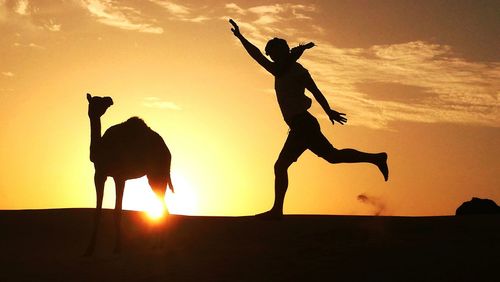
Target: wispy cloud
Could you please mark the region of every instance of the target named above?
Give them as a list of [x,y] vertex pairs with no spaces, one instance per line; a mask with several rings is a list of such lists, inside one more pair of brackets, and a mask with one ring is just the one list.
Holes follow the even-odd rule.
[[[226,10],[236,17],[243,33],[255,43],[262,46],[270,37],[283,36],[291,43],[297,42],[314,41],[318,46],[306,52],[300,62],[309,70],[333,106],[348,113],[349,123],[374,128],[388,128],[390,122],[399,121],[423,122],[428,123],[441,122],[475,124],[500,127],[500,64],[496,62],[470,62],[456,55],[452,46],[434,44],[423,41],[416,41],[397,44],[375,45],[368,48],[340,48],[325,40],[317,40],[313,37],[323,38],[324,29],[314,23],[313,17],[318,9],[313,5],[279,4],[244,8],[232,3],[224,5]],[[384,91],[392,93],[387,96]]]
[[26,43],[14,42],[13,45],[15,47],[19,47],[30,48],[37,49],[41,50],[46,48],[42,46],[32,42],[30,43]]
[[29,15],[29,11],[28,8],[29,4],[28,0],[20,0],[16,3],[14,11],[20,15]]
[[100,22],[104,24],[126,30],[132,30],[141,32],[159,34],[163,33],[163,28],[155,25],[152,20],[148,20],[143,17],[140,11],[134,8],[117,4],[113,1],[109,0],[83,0],[82,3],[91,14]]
[[225,8],[231,12],[232,13],[241,14],[239,15],[244,15],[248,12],[244,9],[243,9],[236,4],[234,3],[229,3],[225,5]]
[[173,1],[165,0],[149,0],[150,2],[155,4],[161,7],[167,11],[171,15],[171,19],[189,22],[200,23],[205,21],[211,19],[208,15],[201,13],[201,8],[193,9],[187,6],[175,3]]
[[[52,31],[60,31],[62,26],[61,24],[57,23],[53,16],[60,12],[61,12],[63,8],[60,1],[30,1],[26,0],[12,1],[0,0],[0,21],[8,21],[10,25],[15,25],[22,29],[29,30],[29,32],[36,32],[45,30]],[[18,34],[15,35],[19,38]]]
[[286,5],[280,4],[275,4],[273,5],[265,5],[252,7],[248,9],[248,12],[253,13],[259,15],[273,14],[276,15],[281,13],[285,11],[289,4],[284,4]]
[[173,110],[181,110],[181,107],[175,103],[170,101],[165,101],[160,98],[156,97],[147,97],[145,98],[144,98],[142,103],[145,107],[162,109]]
[[150,2],[154,3],[162,7],[168,11],[173,14],[180,15],[187,15],[191,13],[190,9],[186,6],[185,6],[171,2],[173,1],[159,0],[150,0]]
[[[263,44],[271,37],[288,35],[287,36],[300,38],[311,32],[309,30],[305,31],[301,28],[294,28],[298,26],[302,27],[306,23],[317,32],[320,29],[311,22],[312,17],[307,15],[317,10],[315,5],[306,5],[285,3],[269,5],[263,5],[245,8],[233,3],[225,4],[226,11],[233,15],[240,27],[246,31],[248,36],[254,41],[259,44]],[[223,20],[227,20],[226,16]]]
[[9,71],[5,72],[0,73],[4,76],[9,77],[14,77],[14,73],[13,73]]
[[[354,49],[338,48],[325,42],[318,43],[319,47],[309,53],[303,61],[324,88],[326,93],[336,93],[329,98],[335,104],[349,112],[354,118],[350,120],[355,124],[378,128],[387,127],[389,122],[394,121],[470,123],[494,126],[500,126],[499,110],[500,106],[499,94],[500,86],[499,81],[500,63],[481,63],[469,62],[454,55],[450,46],[432,44],[420,41],[400,44],[379,45],[364,49]],[[380,98],[384,91],[402,91],[398,93],[393,93],[391,98]],[[379,87],[359,87],[367,83],[378,83]],[[417,93],[409,88],[421,89]]]
[[44,26],[47,30],[57,32],[55,31],[60,31],[61,29],[61,24],[57,24],[51,19],[49,19],[47,23]]

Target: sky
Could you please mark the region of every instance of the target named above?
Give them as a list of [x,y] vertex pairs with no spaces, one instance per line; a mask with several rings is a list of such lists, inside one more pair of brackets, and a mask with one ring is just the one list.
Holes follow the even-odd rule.
[[[101,119],[104,130],[133,116],[138,116],[163,137],[172,154],[172,172],[176,193],[167,193],[167,203],[172,213],[202,215],[249,215],[269,210],[273,201],[273,166],[288,132],[276,101],[273,78],[251,59],[230,30],[229,17],[239,23],[242,34],[262,50],[269,38],[284,37],[292,47],[312,40],[317,46],[305,53],[299,61],[311,74],[333,108],[348,115],[347,125],[332,125],[316,101],[309,111],[318,118],[323,132],[336,148],[354,148],[368,152],[388,152],[391,178],[386,182],[374,166],[366,164],[330,164],[307,150],[289,170],[290,183],[285,203],[285,214],[329,214],[421,216],[451,215],[461,203],[474,197],[489,198],[500,204],[500,40],[500,5],[498,1],[252,1],[179,1],[157,0],[134,1],[90,0],[0,0],[0,205],[0,209],[30,209],[94,207],[93,166],[89,159],[90,129],[85,95],[112,96],[114,104]],[[124,199],[125,209],[147,209],[155,199],[145,179],[127,181]],[[104,207],[114,207],[113,180],[107,179]]]

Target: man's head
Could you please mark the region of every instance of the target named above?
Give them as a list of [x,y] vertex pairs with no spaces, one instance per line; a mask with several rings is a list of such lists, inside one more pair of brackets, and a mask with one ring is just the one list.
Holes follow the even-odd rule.
[[265,48],[266,55],[270,56],[271,58],[274,62],[278,62],[283,60],[287,58],[290,52],[290,49],[286,41],[286,40],[279,38],[274,38],[270,40],[269,40]]

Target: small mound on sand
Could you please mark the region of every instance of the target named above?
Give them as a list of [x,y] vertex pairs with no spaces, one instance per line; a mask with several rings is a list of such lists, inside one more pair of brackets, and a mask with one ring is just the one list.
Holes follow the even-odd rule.
[[456,211],[456,215],[469,215],[490,214],[500,214],[500,207],[492,200],[488,199],[484,199],[473,197],[471,201],[464,202]]

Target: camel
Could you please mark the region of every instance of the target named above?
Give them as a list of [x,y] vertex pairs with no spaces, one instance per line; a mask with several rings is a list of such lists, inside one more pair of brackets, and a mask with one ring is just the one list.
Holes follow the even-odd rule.
[[167,211],[164,198],[168,184],[173,193],[174,189],[170,178],[171,153],[160,135],[148,127],[144,121],[137,117],[133,117],[122,123],[110,127],[101,137],[101,125],[100,118],[113,103],[112,97],[100,97],[87,94],[88,105],[88,114],[90,121],[91,134],[90,153],[90,159],[94,164],[95,169],[94,180],[96,192],[96,206],[93,229],[89,245],[85,255],[91,255],[94,251],[101,214],[105,180],[109,176],[114,178],[116,193],[116,198],[114,214],[116,238],[114,252],[118,254],[121,250],[121,219],[123,194],[126,180],[147,176],[149,184],[154,192],[162,201],[164,209]]

